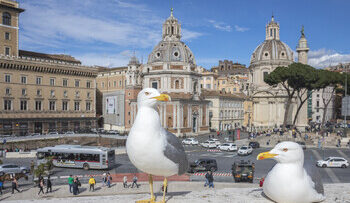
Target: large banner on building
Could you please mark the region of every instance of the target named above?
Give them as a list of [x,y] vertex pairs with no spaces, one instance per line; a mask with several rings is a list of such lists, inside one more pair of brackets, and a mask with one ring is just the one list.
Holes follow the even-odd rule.
[[106,113],[109,114],[115,114],[116,112],[117,105],[116,104],[117,100],[117,96],[108,96],[110,97],[106,97]]

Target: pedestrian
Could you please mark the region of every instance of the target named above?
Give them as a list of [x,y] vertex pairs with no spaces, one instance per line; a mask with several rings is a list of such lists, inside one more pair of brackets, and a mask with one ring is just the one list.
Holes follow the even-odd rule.
[[208,176],[209,188],[212,188],[210,187],[214,188],[214,184],[213,181],[214,183],[214,179],[213,176],[212,171],[209,171]]
[[77,188],[77,193],[79,194],[80,193],[79,188],[80,186],[81,188],[81,183],[77,176],[75,176],[78,187]]
[[263,187],[264,179],[264,177],[260,179],[259,182],[259,186],[262,187]]
[[92,177],[94,176],[90,176],[89,183],[90,186],[89,191],[91,191],[91,188],[94,193],[94,186],[96,182],[94,178]]
[[102,182],[103,185],[101,186],[106,186],[107,184],[106,185],[107,181],[107,177],[106,173],[103,173]]
[[338,139],[338,147],[341,147],[341,141],[342,140]]
[[3,193],[2,191],[3,187],[3,183],[0,179],[0,192],[1,196]]
[[73,191],[73,195],[78,195],[78,181],[76,177],[74,177],[72,187]]
[[33,160],[32,159],[30,166],[30,173],[31,175],[34,171],[35,165]]
[[107,174],[107,185],[109,189],[111,186],[111,184],[112,178],[109,172]]
[[137,183],[138,179],[136,175],[134,175],[133,180],[133,182],[131,188],[135,187],[134,186],[135,184],[138,189],[139,185]]
[[209,177],[209,171],[207,171],[207,173],[205,175],[205,182],[204,186],[205,188],[208,184],[209,185],[208,175]]
[[123,179],[123,187],[126,188],[128,187],[127,182],[127,176],[124,176]]
[[40,190],[39,189],[38,195],[40,195],[41,191],[44,195],[44,189],[43,191],[44,187],[44,179],[43,178],[39,178],[39,182],[38,186]]
[[70,193],[72,193],[72,190],[74,179],[72,175],[70,175],[68,179],[69,189]]
[[50,175],[48,175],[47,182],[47,189],[46,193],[50,192],[51,194],[52,190],[52,183],[50,177]]
[[12,194],[14,194],[14,190],[15,190],[20,193],[21,191],[18,190],[18,182],[16,178],[14,177],[13,176],[12,183]]

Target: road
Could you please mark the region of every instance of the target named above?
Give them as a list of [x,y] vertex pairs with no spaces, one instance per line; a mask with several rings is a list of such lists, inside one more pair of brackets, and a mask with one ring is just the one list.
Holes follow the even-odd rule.
[[[245,156],[238,156],[236,152],[232,152],[208,151],[207,149],[197,146],[186,146],[185,149],[190,162],[194,161],[199,158],[216,158],[219,170],[215,172],[219,174],[231,174],[231,167],[234,161],[249,160],[255,163],[255,177],[257,178],[264,177],[276,162],[271,159],[257,161],[256,158],[259,153],[270,150],[270,148],[263,148],[255,149],[251,155]],[[60,168],[53,168],[53,176],[67,176],[71,174],[74,175],[95,175],[102,174],[108,171],[111,173],[133,173],[140,172],[130,162],[126,154],[116,155],[116,164],[112,169],[106,170],[91,170]],[[319,168],[324,183],[350,183],[350,167],[346,168]],[[349,160],[350,154],[350,149],[326,149],[324,151],[314,148],[316,149],[306,149],[304,152],[305,163],[307,162],[315,164],[316,160],[323,158],[323,152],[325,157],[332,156],[341,156]],[[31,159],[23,159],[4,159],[4,163],[12,163],[29,166]],[[234,181],[231,176],[219,176],[215,177],[215,181]],[[201,180],[204,178],[191,175],[191,180]]]

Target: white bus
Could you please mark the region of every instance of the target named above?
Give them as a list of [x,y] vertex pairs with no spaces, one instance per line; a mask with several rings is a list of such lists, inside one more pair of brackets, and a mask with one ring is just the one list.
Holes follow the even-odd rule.
[[115,164],[115,151],[109,148],[104,147],[92,146],[70,145],[57,145],[53,147],[48,147],[37,149],[37,164],[46,163],[48,158],[52,158],[54,166],[60,167],[79,168],[84,168],[85,170],[92,169],[107,169],[111,167]]

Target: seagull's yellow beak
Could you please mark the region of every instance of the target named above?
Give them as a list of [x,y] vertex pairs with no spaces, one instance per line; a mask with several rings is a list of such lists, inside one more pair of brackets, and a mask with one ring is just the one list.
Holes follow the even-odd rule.
[[268,152],[264,152],[260,153],[257,157],[257,160],[261,160],[269,158],[272,158],[278,155],[279,154],[275,154]]
[[153,98],[158,100],[159,101],[170,101],[171,99],[169,95],[165,94],[160,94],[160,96],[153,97]]

